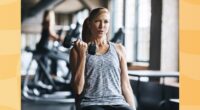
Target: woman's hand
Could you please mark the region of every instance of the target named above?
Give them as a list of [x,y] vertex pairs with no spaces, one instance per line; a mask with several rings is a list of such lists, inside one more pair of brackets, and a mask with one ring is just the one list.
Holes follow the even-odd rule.
[[79,57],[86,56],[86,54],[88,47],[87,43],[84,42],[79,39],[76,41],[75,42],[74,47],[77,52]]

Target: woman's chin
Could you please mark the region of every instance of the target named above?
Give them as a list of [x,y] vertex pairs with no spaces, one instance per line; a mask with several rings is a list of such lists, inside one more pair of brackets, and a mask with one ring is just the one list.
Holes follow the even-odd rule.
[[99,38],[103,38],[104,36],[104,34],[98,34],[97,37]]

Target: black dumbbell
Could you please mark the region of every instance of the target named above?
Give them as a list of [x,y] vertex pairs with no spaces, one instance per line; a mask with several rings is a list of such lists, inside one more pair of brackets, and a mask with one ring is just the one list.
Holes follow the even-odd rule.
[[[74,41],[71,40],[73,39],[69,37],[65,37],[63,45],[64,47],[69,48],[74,45]],[[96,44],[94,43],[90,43],[88,46],[88,53],[92,55],[95,55],[96,53]]]
[[88,47],[88,53],[92,55],[95,55],[96,53],[96,44],[94,43],[90,43]]
[[[64,47],[69,48],[73,45],[74,45],[74,39],[78,40],[76,39],[78,39],[80,34],[79,29],[80,24],[77,24],[75,29],[72,30],[72,29],[68,31],[68,34],[66,34],[63,44]],[[95,43],[90,43],[88,46],[88,53],[92,55],[95,55],[96,53],[96,47]]]

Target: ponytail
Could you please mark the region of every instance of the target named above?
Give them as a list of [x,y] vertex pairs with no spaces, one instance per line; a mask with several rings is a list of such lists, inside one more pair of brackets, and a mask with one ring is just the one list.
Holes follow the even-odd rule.
[[87,43],[89,42],[91,34],[91,32],[88,26],[89,20],[90,19],[86,18],[83,24],[82,33],[82,40]]

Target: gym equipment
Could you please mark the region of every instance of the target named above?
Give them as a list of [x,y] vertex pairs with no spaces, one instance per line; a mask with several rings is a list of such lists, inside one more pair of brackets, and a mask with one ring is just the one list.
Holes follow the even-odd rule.
[[[69,48],[73,45],[74,45],[74,41],[78,39],[79,39],[80,31],[79,32],[80,24],[77,22],[76,26],[74,30],[70,30],[68,33],[70,33],[66,35],[64,40],[63,45],[64,47]],[[95,55],[96,53],[96,47],[95,43],[90,43],[88,46],[88,53],[92,55]]]
[[115,34],[113,38],[112,37],[111,42],[118,43],[122,43],[124,46],[125,41],[124,43],[125,39],[125,34],[123,28],[119,28],[119,29]]
[[[26,71],[26,74],[22,83],[22,91],[23,99],[26,99],[36,101],[52,102],[67,103],[74,103],[74,96],[72,90],[71,83],[70,85],[71,78],[69,60],[69,49],[66,50],[68,51],[63,51],[59,50],[62,46],[61,42],[54,41],[59,45],[55,46],[46,53],[45,54],[40,51],[36,50],[32,50],[28,48],[25,48],[25,51],[30,52],[33,54],[32,58],[30,62]],[[55,61],[60,60],[66,62],[66,65],[69,70],[68,72],[64,71],[61,71],[67,74],[63,77],[56,76],[52,76],[50,70],[50,60],[52,64],[52,59]],[[35,60],[37,65],[36,70],[33,76],[31,75],[30,74],[30,69]],[[60,36],[64,30],[60,29],[58,32],[59,37]],[[48,64],[42,61],[46,59],[48,63]],[[55,68],[59,67],[56,63],[56,67],[53,68]],[[72,29],[71,32],[75,32]],[[64,69],[60,67],[60,69]],[[71,36],[66,36],[69,37]]]
[[[69,57],[69,54],[62,53],[57,51],[53,51],[45,55],[37,52],[38,51],[29,50],[31,49],[26,48],[26,51],[34,53],[26,71],[26,75],[23,82],[22,83],[22,94],[24,99],[32,100],[37,101],[51,102],[68,103],[74,103],[74,97],[71,91],[72,89],[70,83],[71,82],[66,82],[62,83],[60,82],[56,82],[53,78],[49,73],[48,69],[44,66],[44,64],[41,60],[41,58],[52,58],[62,60],[69,62],[67,58]],[[31,66],[33,63],[35,60],[38,65],[36,72],[34,76],[31,76],[29,71]],[[42,73],[39,73],[39,67],[42,71]]]

